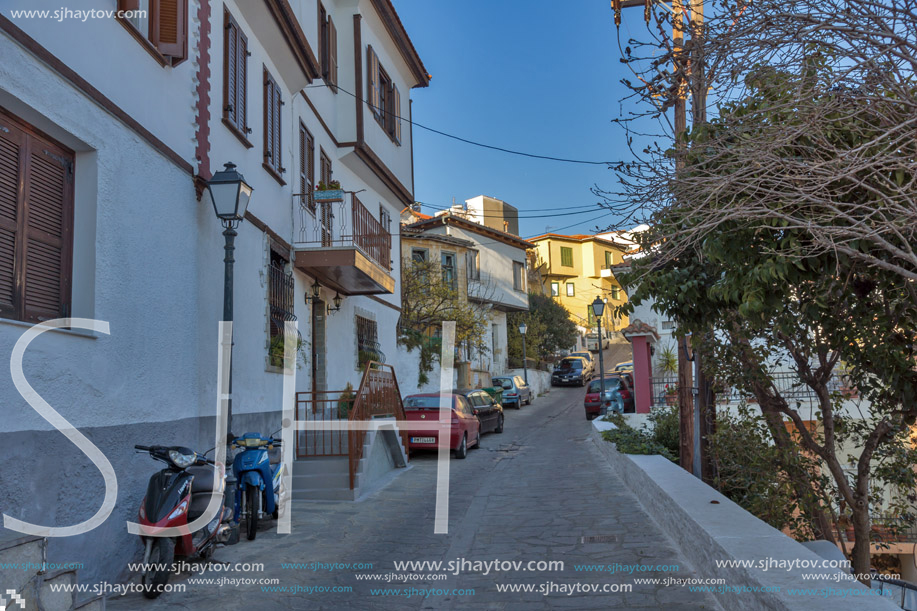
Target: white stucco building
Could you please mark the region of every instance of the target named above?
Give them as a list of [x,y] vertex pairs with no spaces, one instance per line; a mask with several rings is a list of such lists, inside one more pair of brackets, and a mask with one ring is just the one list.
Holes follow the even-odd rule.
[[[82,583],[121,579],[140,548],[126,533],[125,521],[134,518],[155,462],[134,452],[133,444],[184,445],[202,451],[214,445],[218,321],[222,318],[224,241],[220,222],[199,194],[203,183],[230,161],[255,190],[235,242],[233,388],[233,433],[279,430],[283,375],[269,352],[281,322],[296,318],[304,341],[296,391],[358,386],[362,359],[392,357],[400,305],[398,236],[392,220],[414,198],[410,90],[428,85],[430,78],[389,0],[191,0],[144,15],[54,19],[60,4],[46,0],[9,0],[0,7],[0,305],[0,356],[8,360],[17,339],[35,322],[67,316],[109,321],[110,336],[76,329],[47,332],[30,346],[23,367],[37,392],[105,453],[118,476],[118,502],[110,518],[90,534],[51,540],[48,561],[83,560]],[[87,458],[24,402],[7,374],[0,376],[0,442],[5,450],[0,510],[19,519],[43,525],[70,525],[94,514],[102,498],[102,479]],[[310,196],[317,183],[340,181],[344,200],[324,206]],[[116,0],[87,0],[79,9],[113,10]],[[50,18],[21,14],[19,10],[51,10]],[[119,9],[138,4],[118,1]]]

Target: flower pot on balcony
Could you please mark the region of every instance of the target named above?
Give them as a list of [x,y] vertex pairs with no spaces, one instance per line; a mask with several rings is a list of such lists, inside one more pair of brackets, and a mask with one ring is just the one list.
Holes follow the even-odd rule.
[[330,190],[319,190],[315,191],[314,198],[316,202],[328,203],[343,202],[344,196],[344,191],[341,189],[334,189]]
[[678,398],[677,394],[666,394],[665,399],[666,404],[670,406],[673,406],[678,404]]

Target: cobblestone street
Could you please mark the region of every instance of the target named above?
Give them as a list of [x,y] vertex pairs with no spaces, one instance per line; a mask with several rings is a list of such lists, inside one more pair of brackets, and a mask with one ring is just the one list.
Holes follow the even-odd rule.
[[[109,601],[109,609],[245,609],[263,607],[290,609],[598,609],[613,607],[632,609],[717,609],[712,599],[677,586],[634,584],[635,577],[711,577],[696,574],[602,459],[589,436],[589,426],[583,413],[581,388],[558,388],[521,410],[507,410],[505,434],[484,436],[481,449],[472,450],[466,460],[451,460],[449,535],[433,535],[436,460],[434,454],[413,456],[410,469],[379,493],[359,503],[299,502],[294,505],[293,534],[281,537],[271,530],[261,531],[256,540],[216,551],[217,561],[264,563],[264,571],[242,573],[208,570],[201,576],[184,574],[173,582],[187,584],[187,591],[166,593],[154,602],[133,594]],[[481,561],[563,561],[564,570],[478,572],[466,570],[441,580],[430,577],[406,583],[358,580],[356,574],[412,573],[395,570],[394,561],[448,561],[460,559]],[[261,585],[223,586],[188,583],[197,578],[279,578],[279,587],[324,588],[353,588],[347,592],[265,592]],[[560,590],[546,596],[537,590],[547,584],[565,588],[578,584],[633,584],[629,592],[566,595]],[[633,573],[577,571],[575,565],[615,564],[628,565],[678,565],[678,570]],[[474,589],[473,595],[374,595],[370,590],[395,589]],[[371,563],[371,569],[283,568],[281,563],[320,563]],[[535,584],[534,592],[497,592],[497,585]]]

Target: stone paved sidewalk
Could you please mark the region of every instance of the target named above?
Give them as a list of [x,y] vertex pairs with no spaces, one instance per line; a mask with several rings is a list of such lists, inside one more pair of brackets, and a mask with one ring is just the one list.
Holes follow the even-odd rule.
[[[261,585],[223,586],[191,584],[198,576],[181,575],[174,582],[187,584],[187,591],[167,593],[151,602],[134,593],[109,601],[108,609],[316,609],[495,609],[720,609],[709,595],[689,592],[686,587],[634,584],[634,578],[671,577],[714,577],[696,574],[607,465],[592,442],[582,408],[582,389],[558,389],[521,410],[507,410],[505,434],[484,436],[481,449],[471,451],[466,461],[451,460],[451,494],[448,535],[433,535],[436,460],[432,454],[413,457],[411,468],[381,492],[359,503],[299,502],[294,505],[293,534],[281,536],[270,530],[260,532],[256,540],[216,551],[216,559],[226,562],[264,562],[264,572],[234,573],[209,569],[202,578],[278,578],[280,587],[351,588],[351,592],[265,592]],[[564,570],[448,574],[447,580],[426,579],[404,583],[357,580],[356,574],[395,574],[394,561],[457,561],[564,561]],[[585,594],[497,592],[497,584],[569,587],[579,584],[633,585],[631,592]],[[678,565],[678,570],[617,573],[575,570],[574,565],[614,565]],[[474,595],[372,595],[371,589],[474,589]],[[284,569],[280,563],[313,563],[372,563],[370,570]]]

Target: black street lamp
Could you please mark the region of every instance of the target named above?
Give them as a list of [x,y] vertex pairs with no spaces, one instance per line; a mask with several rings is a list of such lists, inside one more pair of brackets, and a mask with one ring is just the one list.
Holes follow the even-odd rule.
[[[236,166],[231,162],[225,164],[224,169],[216,173],[207,183],[205,193],[224,228],[223,235],[225,239],[223,321],[233,322],[233,284],[234,240],[237,235],[235,229],[243,219],[253,190],[245,181],[242,175],[236,171]],[[231,435],[232,428],[232,345],[230,349],[229,390],[227,426]]]
[[519,331],[522,337],[523,349],[523,360],[524,380],[526,384],[528,384],[527,373],[526,348],[526,336],[527,326],[524,322],[519,325]]
[[604,378],[605,372],[603,354],[603,343],[601,321],[605,307],[605,303],[599,295],[591,304],[593,314],[597,321],[598,329],[598,343],[600,374],[600,402],[605,402],[605,382]]

